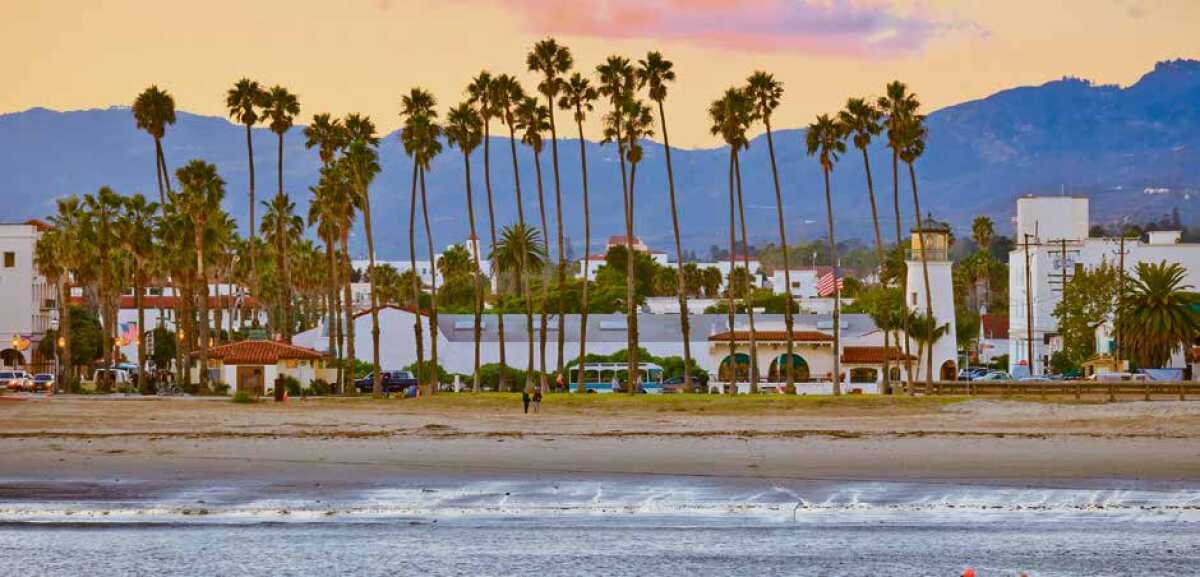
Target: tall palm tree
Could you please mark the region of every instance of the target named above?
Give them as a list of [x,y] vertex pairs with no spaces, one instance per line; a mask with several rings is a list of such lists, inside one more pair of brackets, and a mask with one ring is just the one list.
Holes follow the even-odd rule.
[[198,334],[199,346],[199,384],[202,389],[208,389],[208,357],[209,335],[208,298],[205,253],[205,243],[208,220],[212,214],[220,212],[220,203],[224,196],[224,182],[218,174],[215,166],[200,160],[193,160],[177,171],[176,176],[181,186],[181,191],[177,194],[172,193],[171,201],[181,214],[187,215],[192,223],[196,268],[202,292],[197,300],[198,304],[199,330]]
[[[318,235],[325,245],[326,261],[329,268],[326,299],[328,299],[327,324],[328,352],[341,360],[340,336],[337,329],[339,280],[339,263],[335,247],[341,235],[341,228],[344,224],[343,217],[351,203],[351,196],[344,166],[339,162],[322,169],[318,186],[310,187],[313,197],[309,205],[307,221],[309,225],[316,225]],[[337,386],[343,384],[340,378]]]
[[[921,249],[917,252],[920,259],[925,289],[926,316],[933,316],[932,301],[925,241],[925,230],[920,206],[918,189],[914,166],[916,161],[924,152],[927,133],[923,123],[925,116],[914,114],[909,115],[906,123],[902,126],[899,158],[904,161],[908,168],[915,212],[916,227],[922,241]],[[931,383],[933,379],[933,349],[932,345],[927,349],[926,376],[926,384]]]
[[[265,213],[260,223],[260,231],[272,250],[277,250],[301,239],[304,227],[303,219],[295,213],[295,203],[286,197],[275,195],[268,201],[263,201]],[[278,326],[283,324],[286,295],[290,295],[279,270],[282,265],[277,264],[273,273],[274,315],[273,326]],[[276,263],[290,261],[289,255],[274,255]],[[289,254],[294,251],[289,248]]]
[[480,389],[481,329],[481,319],[483,303],[483,295],[478,238],[477,233],[473,200],[470,158],[471,153],[480,145],[482,138],[482,120],[478,112],[470,102],[464,102],[448,111],[445,132],[448,145],[459,149],[463,156],[467,214],[470,228],[471,250],[471,273],[474,285],[474,325],[474,356],[472,390],[477,393]]
[[314,115],[311,123],[302,130],[305,137],[305,147],[309,149],[316,147],[322,164],[325,168],[333,162],[338,151],[346,147],[349,136],[340,119],[332,118],[328,112]]
[[[536,229],[527,225],[519,223],[503,228],[500,241],[489,256],[495,270],[510,273],[516,286],[523,286],[526,276],[540,273],[548,258],[544,251],[544,243]],[[527,376],[526,389],[532,385]],[[532,373],[532,353],[530,370]],[[532,344],[532,333],[529,340]]]
[[[493,76],[485,70],[479,73],[466,88],[470,103],[477,106],[483,130],[484,183],[487,197],[490,235],[490,250],[494,253],[497,243],[497,230],[490,174],[490,120],[499,115],[499,111],[493,106],[492,91]],[[496,314],[498,335],[500,369],[498,379],[498,390],[506,390],[506,352],[504,322],[504,314]]]
[[[432,94],[420,88],[414,88],[403,100],[404,113],[408,118],[400,136],[418,168],[424,229],[431,271],[430,340],[431,364],[429,390],[430,394],[436,393],[438,388],[438,356],[437,275],[434,251],[434,241],[431,230],[426,189],[425,174],[430,168],[431,160],[443,150],[440,142],[441,128],[436,121],[436,101]],[[417,314],[418,322],[421,314]],[[410,229],[410,244],[412,238]]]
[[747,127],[751,120],[749,107],[743,91],[736,89],[728,89],[723,95],[708,106],[708,114],[711,122],[710,129],[711,134],[721,137],[729,147],[728,176],[729,253],[730,263],[726,294],[728,319],[730,376],[734,386],[730,391],[736,391],[737,373],[737,343],[734,292],[735,282],[737,225],[736,220],[736,188],[734,176],[735,165],[738,151],[748,143],[744,142]]
[[1140,367],[1162,367],[1168,363],[1173,353],[1191,344],[1200,332],[1200,318],[1194,310],[1200,298],[1185,281],[1187,272],[1180,264],[1163,261],[1159,263],[1138,263],[1135,277],[1130,277],[1126,284],[1116,327],[1124,346],[1123,352]]
[[[544,191],[540,159],[544,146],[544,132],[549,129],[549,109],[539,104],[538,100],[532,97],[526,97],[516,108],[516,117],[518,128],[521,132],[521,141],[528,146],[534,153],[536,181],[541,225],[539,231],[543,241],[543,251],[548,255],[550,251],[548,243],[549,237],[545,206]],[[539,332],[539,353],[541,378],[538,386],[544,390],[546,386],[546,372],[547,311],[549,284],[548,279],[542,278],[540,327]],[[558,333],[562,333],[561,327]]]
[[586,334],[589,300],[590,236],[590,212],[586,150],[586,144],[583,131],[583,122],[586,118],[586,114],[593,110],[593,103],[598,97],[598,93],[591,85],[587,78],[576,71],[563,86],[563,93],[558,102],[559,108],[572,111],[577,126],[581,165],[582,197],[584,224],[584,247],[580,326],[580,346],[577,382],[577,391],[583,393],[586,389],[585,381],[584,360],[586,356]]
[[[154,232],[159,204],[149,201],[140,193],[124,199],[123,212],[118,222],[119,235],[126,250],[131,256],[135,265],[133,277],[134,297],[138,321],[138,378],[146,374],[146,354],[145,339],[147,335],[143,303],[146,281],[146,270],[155,250]],[[144,378],[140,384],[145,385]]]
[[[314,204],[317,204],[317,195],[322,193],[328,195],[333,194],[328,189],[338,187],[338,180],[342,175],[328,174],[339,151],[344,149],[348,144],[349,134],[339,119],[333,118],[328,112],[314,115],[311,123],[303,129],[306,149],[317,148],[322,167],[322,183],[317,187],[310,187],[310,191],[314,193]],[[327,261],[331,267],[336,267],[336,259],[334,244],[339,237],[334,223],[337,210],[331,207],[323,209],[318,205],[317,211],[325,210],[329,212],[324,219],[320,219],[310,203],[309,224],[324,224],[317,231],[325,244]],[[338,355],[337,338],[334,328],[336,317],[337,284],[329,285],[327,296],[330,304],[328,317],[329,327],[328,333],[330,354]],[[331,273],[329,280],[332,283],[336,278],[336,268]],[[341,200],[348,201],[349,197]]]
[[776,200],[778,226],[781,245],[786,291],[784,315],[786,334],[786,384],[790,391],[794,386],[793,298],[791,292],[789,249],[786,238],[784,214],[781,189],[773,143],[773,135],[771,123],[771,116],[779,104],[783,94],[783,85],[770,74],[763,71],[756,71],[748,78],[746,90],[755,110],[755,116],[763,121],[766,133]]
[[[819,115],[814,123],[809,125],[806,137],[806,148],[809,156],[818,156],[824,178],[828,234],[828,246],[830,261],[834,269],[835,283],[839,276],[837,251],[834,230],[830,182],[830,174],[839,155],[846,151],[844,139],[845,128],[835,120],[827,115]],[[840,312],[836,305],[833,310],[833,357],[833,393],[840,396],[841,390],[840,353]]]
[[[277,169],[277,196],[286,200],[283,178],[284,146],[284,135],[293,125],[295,117],[300,113],[300,107],[297,97],[281,86],[276,85],[270,89],[265,100],[265,115],[269,122],[270,130],[277,135],[278,146]],[[281,325],[278,329],[286,342],[290,343],[292,330],[291,305],[291,289],[290,268],[286,256],[288,252],[286,244],[276,247],[277,268],[280,272],[283,304]],[[276,231],[275,238],[280,242],[287,242],[288,236],[281,231]]]
[[117,286],[118,282],[115,267],[117,260],[113,254],[121,249],[115,225],[121,211],[122,197],[110,188],[104,185],[93,195],[85,195],[83,201],[86,217],[84,234],[95,249],[98,291],[102,321],[104,328],[104,358],[105,366],[112,367],[114,362],[114,340],[116,336],[117,310],[117,299],[121,291]]
[[[949,323],[938,324],[938,320],[933,316],[919,313],[914,311],[910,313],[906,311],[907,315],[911,317],[909,322],[913,332],[913,339],[918,345],[918,364],[927,351],[932,351],[935,344],[949,332]],[[931,352],[925,362],[927,371],[931,370],[932,357]]]
[[665,116],[664,102],[667,95],[667,84],[674,82],[676,78],[672,62],[664,58],[661,53],[654,51],[648,53],[645,59],[639,61],[635,73],[639,87],[649,89],[649,98],[657,104],[665,152],[670,207],[676,252],[677,291],[680,309],[680,327],[684,353],[683,380],[685,390],[692,391],[691,371],[690,330],[689,315],[687,305],[687,285],[683,270],[684,258],[682,248],[670,143]]
[[156,162],[156,180],[158,184],[160,203],[165,204],[166,200],[166,192],[171,192],[171,185],[161,141],[165,134],[166,126],[176,123],[175,104],[173,98],[164,90],[159,89],[156,85],[152,85],[139,94],[134,103],[132,109],[137,128],[145,131],[154,138]]
[[255,216],[255,168],[253,148],[252,129],[261,119],[260,112],[266,105],[267,92],[255,81],[243,77],[227,92],[226,105],[229,112],[229,116],[245,126],[249,179],[248,189],[250,249],[249,254],[253,280],[249,285],[257,296],[257,264],[254,238],[256,233]]
[[[55,298],[58,315],[60,343],[55,343],[55,356],[60,362],[54,383],[56,392],[64,390],[70,371],[70,348],[65,346],[69,336],[69,321],[68,304],[66,300],[66,286],[71,270],[67,255],[70,249],[67,243],[68,233],[65,228],[56,222],[61,212],[61,208],[60,213],[51,218],[54,227],[42,233],[35,246],[35,260],[38,272],[45,277],[55,290]],[[58,200],[60,208],[64,200],[75,199],[75,197]]]
[[[882,270],[885,260],[883,245],[868,151],[868,147],[873,137],[879,135],[883,128],[881,123],[883,116],[880,110],[864,99],[860,98],[849,98],[844,110],[838,112],[838,122],[849,132],[855,147],[860,150],[863,160],[875,237],[876,256],[879,263],[879,278],[883,277]],[[884,391],[890,391],[890,353],[885,353],[883,360],[883,373],[882,381]],[[884,350],[889,351],[889,333],[884,330]]]
[[[491,83],[490,99],[493,107],[509,130],[509,140],[514,182],[515,197],[519,224],[524,228],[525,222],[520,177],[516,148],[516,108],[525,97],[524,90],[515,78],[505,73],[496,77]],[[532,375],[534,367],[534,349],[532,313],[533,309],[527,274],[521,276],[522,282],[518,285],[525,304],[527,340],[527,365],[525,389],[530,389],[532,385]],[[523,271],[529,269],[527,264],[522,266]],[[522,251],[521,256],[527,254]]]
[[[901,216],[899,190],[899,158],[903,128],[908,118],[919,106],[917,99],[910,93],[905,85],[897,80],[886,85],[885,96],[879,97],[876,106],[886,117],[884,124],[887,130],[888,146],[892,151],[893,201],[896,251],[902,251]],[[903,315],[903,323],[904,345],[907,386],[909,393],[913,394],[913,384],[914,374],[910,356],[910,315]]]
[[[378,303],[378,288],[375,276],[375,259],[369,187],[380,170],[377,147],[379,141],[373,122],[365,115],[351,114],[346,117],[344,125],[347,130],[349,143],[343,157],[349,171],[353,195],[352,205],[362,211],[368,250],[368,275],[372,324],[373,396],[377,398],[382,397],[382,379],[380,359]],[[348,367],[353,371],[355,359],[355,327],[350,282],[344,285],[343,302],[345,313]],[[350,225],[343,228],[341,243],[344,262],[343,270],[350,271],[348,236]],[[350,379],[355,378],[351,371]]]
[[557,130],[554,112],[556,99],[566,87],[565,75],[573,68],[573,58],[568,48],[557,43],[554,38],[538,41],[527,57],[527,66],[530,71],[536,71],[542,73],[542,80],[538,85],[538,92],[546,98],[551,138],[552,163],[554,174],[558,258],[557,273],[559,325],[557,344],[557,362],[556,373],[562,376],[564,364],[565,332],[565,300],[566,270],[561,185],[557,141]]
[[631,394],[638,389],[637,376],[639,375],[634,323],[636,323],[634,263],[636,258],[633,248],[630,189],[627,169],[626,140],[623,135],[624,123],[624,109],[633,97],[636,85],[636,76],[630,61],[625,57],[613,55],[608,57],[604,63],[595,67],[599,82],[598,93],[607,98],[613,109],[605,117],[605,141],[616,142],[619,160],[626,231],[625,245],[627,260],[626,288],[627,334],[627,371]]

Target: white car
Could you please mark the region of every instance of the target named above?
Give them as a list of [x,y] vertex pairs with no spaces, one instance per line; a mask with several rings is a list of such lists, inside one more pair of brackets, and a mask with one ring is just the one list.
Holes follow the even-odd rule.
[[1009,373],[1002,371],[991,371],[984,375],[973,379],[973,382],[987,382],[1012,381],[1012,377]]
[[34,391],[33,381],[29,374],[23,370],[8,370],[6,371],[0,371],[0,386],[12,391]]

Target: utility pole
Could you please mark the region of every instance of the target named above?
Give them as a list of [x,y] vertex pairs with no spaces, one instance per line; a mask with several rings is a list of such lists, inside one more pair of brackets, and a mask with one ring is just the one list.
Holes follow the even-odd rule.
[[1031,278],[1030,255],[1029,249],[1030,243],[1030,234],[1024,233],[1025,286],[1027,342],[1027,360],[1030,376],[1034,376],[1034,346],[1033,342],[1034,334],[1031,289]]
[[1116,348],[1114,359],[1117,365],[1117,369],[1121,370],[1121,361],[1123,350],[1123,340],[1120,329],[1121,325],[1121,316],[1123,313],[1123,301],[1125,294],[1125,253],[1126,255],[1125,242],[1126,232],[1123,227],[1119,231],[1119,273],[1118,296],[1116,320],[1115,324]]

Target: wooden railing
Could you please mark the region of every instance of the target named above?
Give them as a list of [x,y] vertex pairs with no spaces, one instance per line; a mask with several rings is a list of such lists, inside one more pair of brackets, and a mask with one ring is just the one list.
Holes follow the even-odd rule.
[[1171,398],[1181,400],[1193,399],[1200,400],[1200,382],[1132,381],[1109,382],[1085,381],[1011,382],[999,382],[938,381],[930,383],[914,382],[914,393],[932,395],[1042,396],[1069,396],[1079,399],[1085,397],[1100,397],[1112,400],[1119,398],[1140,397],[1146,400]]

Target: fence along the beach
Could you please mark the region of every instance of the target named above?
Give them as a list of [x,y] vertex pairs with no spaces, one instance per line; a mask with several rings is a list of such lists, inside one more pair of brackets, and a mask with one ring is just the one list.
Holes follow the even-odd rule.
[[1094,396],[1098,395],[1113,399],[1119,396],[1142,396],[1144,400],[1150,400],[1156,396],[1172,396],[1179,400],[1200,399],[1200,382],[1186,381],[1042,381],[1035,382],[1004,381],[937,381],[930,383],[917,382],[913,384],[915,393],[929,395],[995,395],[999,396],[1034,395],[1045,396],[1049,395],[1081,397],[1085,395]]

